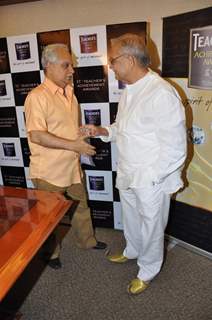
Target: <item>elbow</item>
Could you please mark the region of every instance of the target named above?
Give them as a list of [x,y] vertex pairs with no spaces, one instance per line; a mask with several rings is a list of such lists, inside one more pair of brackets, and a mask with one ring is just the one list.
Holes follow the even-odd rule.
[[32,131],[30,132],[29,133],[29,138],[32,143],[39,144],[40,142],[39,136],[35,133],[37,132]]

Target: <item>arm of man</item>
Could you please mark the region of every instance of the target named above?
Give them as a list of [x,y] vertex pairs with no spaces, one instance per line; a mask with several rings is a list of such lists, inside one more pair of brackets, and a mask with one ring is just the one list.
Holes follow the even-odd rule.
[[156,163],[151,167],[153,181],[157,183],[161,182],[169,175],[177,170],[181,168],[184,163],[186,156],[186,152],[187,146],[186,139],[185,116],[184,108],[179,97],[173,93],[164,91],[165,92],[161,92],[160,96],[156,98],[154,102],[155,120],[156,131],[160,149],[159,152],[159,156]]
[[76,152],[80,154],[90,155],[94,155],[95,153],[95,147],[92,146],[84,141],[85,137],[79,137],[75,140],[70,140],[58,137],[46,131],[34,130],[29,132],[29,137],[32,143],[35,143],[41,145],[41,146],[56,149],[62,149]]
[[85,137],[79,137],[74,140],[63,138],[55,135],[49,132],[46,119],[48,116],[47,112],[48,108],[48,101],[42,91],[40,89],[39,94],[32,91],[27,97],[25,103],[26,128],[28,135],[28,137],[32,143],[38,144],[44,147],[56,149],[61,149],[65,150],[74,151],[80,154],[91,155],[95,155],[95,147],[92,146],[85,142]]

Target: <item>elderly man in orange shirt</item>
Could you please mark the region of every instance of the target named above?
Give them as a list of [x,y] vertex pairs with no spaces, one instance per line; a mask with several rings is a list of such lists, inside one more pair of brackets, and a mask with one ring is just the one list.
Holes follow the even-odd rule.
[[[25,104],[26,126],[29,146],[31,154],[30,159],[30,177],[36,189],[65,193],[74,200],[79,200],[79,204],[73,217],[72,222],[72,228],[75,238],[77,247],[83,248],[106,249],[106,244],[95,239],[94,233],[91,220],[90,210],[87,205],[87,199],[85,190],[82,181],[82,173],[79,160],[80,154],[89,155],[95,155],[95,148],[87,143],[86,144],[85,137],[78,137],[79,119],[79,107],[70,82],[74,71],[72,65],[72,59],[67,46],[62,44],[53,44],[45,47],[42,54],[42,64],[45,74],[44,82],[30,92],[26,99]],[[61,262],[59,257],[60,249],[60,243],[58,239],[58,229],[56,233],[56,247],[48,262],[49,266],[55,269],[61,268]]]

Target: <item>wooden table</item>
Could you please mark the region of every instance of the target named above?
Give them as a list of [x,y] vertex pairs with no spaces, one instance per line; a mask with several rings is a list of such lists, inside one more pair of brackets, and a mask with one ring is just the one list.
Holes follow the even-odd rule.
[[4,187],[0,186],[0,301],[1,301],[38,250],[65,214],[72,204],[72,201],[66,200],[61,194],[31,189],[26,189],[10,187]]

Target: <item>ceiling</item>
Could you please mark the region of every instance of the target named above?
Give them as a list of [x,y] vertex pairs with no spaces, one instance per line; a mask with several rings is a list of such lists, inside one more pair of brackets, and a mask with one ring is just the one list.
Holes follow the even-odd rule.
[[17,4],[27,2],[41,1],[39,0],[0,0],[0,6],[3,6]]

